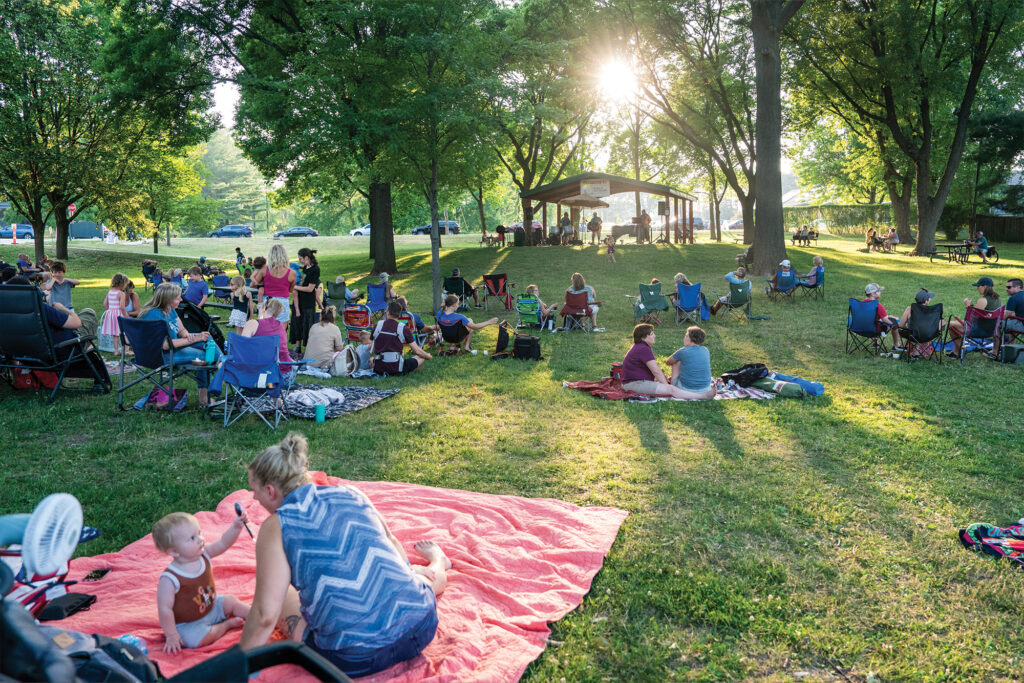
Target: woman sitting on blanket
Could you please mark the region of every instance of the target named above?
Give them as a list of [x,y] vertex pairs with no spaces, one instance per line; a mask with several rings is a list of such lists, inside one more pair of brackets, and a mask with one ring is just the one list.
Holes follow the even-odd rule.
[[427,567],[410,565],[405,551],[367,497],[352,486],[319,486],[312,483],[307,469],[308,448],[305,436],[292,432],[279,443],[264,450],[248,467],[249,483],[256,500],[271,514],[260,529],[256,545],[257,570],[255,596],[239,642],[244,650],[265,644],[277,627],[290,639],[307,644],[352,677],[369,675],[418,655],[433,639],[438,625],[436,599],[446,587],[446,572],[452,564],[437,544],[431,541],[416,542],[414,549],[430,563]]
[[311,361],[315,367],[329,371],[334,376],[340,376],[345,374],[345,369],[343,363],[337,363],[345,346],[345,340],[339,328],[336,324],[336,307],[329,306],[321,312],[320,320],[311,326],[304,358]]
[[622,364],[622,385],[624,390],[655,396],[663,396],[680,400],[694,398],[690,393],[671,384],[658,364],[652,349],[655,338],[654,326],[649,324],[637,324],[633,330],[633,345],[627,353]]

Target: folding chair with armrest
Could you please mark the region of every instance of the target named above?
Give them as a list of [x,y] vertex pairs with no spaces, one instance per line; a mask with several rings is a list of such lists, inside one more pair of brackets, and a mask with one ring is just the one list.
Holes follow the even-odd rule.
[[211,278],[212,290],[212,296],[218,300],[225,301],[231,297],[230,280],[232,279],[227,275],[216,275]]
[[581,330],[587,332],[591,332],[593,328],[591,306],[597,305],[601,302],[588,303],[588,292],[571,293],[567,291],[561,311],[564,329],[569,330]]
[[706,304],[706,296],[701,292],[702,283],[699,282],[691,285],[676,282],[675,305],[675,321],[678,326],[687,321],[699,326],[702,318],[701,310]]
[[879,301],[861,301],[850,297],[848,301],[848,312],[845,347],[846,353],[851,354],[859,350],[871,355],[887,352],[885,333],[878,329],[877,316]]
[[453,325],[444,325],[438,319],[439,334],[440,355],[459,355],[463,348],[463,344],[469,332],[464,323],[460,321]]
[[[992,342],[991,355],[998,355],[1005,305],[989,312],[972,306],[968,306],[963,319],[963,338],[960,345],[958,357],[961,365],[963,365],[969,344],[975,347],[983,349],[986,342]],[[947,328],[954,318],[950,316],[947,325]]]
[[547,316],[543,315],[541,305],[539,298],[531,294],[521,293],[516,298],[515,304],[517,313],[516,328],[527,327],[538,327],[542,329],[547,325],[549,320],[553,317],[553,313],[549,312]]
[[669,310],[670,306],[667,299],[661,292],[661,283],[647,284],[638,284],[639,296],[627,295],[634,300],[633,306],[634,310],[634,323],[641,323],[662,324],[657,312]]
[[367,300],[366,304],[370,309],[372,322],[382,318],[387,308],[388,302],[386,296],[387,286],[383,284],[371,284],[367,285]]
[[515,283],[508,282],[507,274],[503,273],[496,273],[483,276],[484,289],[483,298],[484,311],[488,311],[488,299],[493,298],[497,298],[502,299],[506,310],[512,310],[513,306],[513,301],[511,289],[515,287]]
[[[120,361],[118,399],[118,408],[124,410],[124,392],[134,386],[143,382],[148,382],[168,396],[173,397],[174,382],[178,378],[186,375],[194,378],[197,370],[184,366],[175,367],[175,352],[166,322],[162,320],[144,320],[120,317],[119,322],[122,353]],[[125,371],[130,366],[138,371],[139,376],[125,384]],[[125,351],[126,346],[130,346],[135,356],[127,357]],[[168,359],[164,360],[164,343],[168,346]],[[168,400],[168,410],[172,408],[174,401]]]
[[[224,404],[224,427],[230,426],[246,414],[256,414],[269,428],[276,429],[281,418],[288,419],[284,409],[283,401],[294,382],[297,369],[310,362],[306,360],[285,362],[279,361],[280,337],[276,335],[245,337],[233,332],[228,335],[228,351],[211,391],[217,391],[219,385],[223,386]],[[266,417],[265,412],[273,415],[273,423]]]
[[795,271],[791,270],[789,271],[777,270],[775,277],[774,287],[770,278],[763,279],[769,284],[766,287],[766,293],[769,299],[773,301],[777,301],[781,298],[787,298],[791,301],[794,301],[793,295],[797,287],[797,281]]
[[813,272],[815,272],[815,284],[809,284],[803,280],[798,281],[798,289],[803,295],[815,298],[824,299],[825,270],[823,266],[816,266]]
[[479,286],[473,287],[470,291],[466,291],[464,278],[460,277],[449,276],[444,278],[442,289],[442,299],[446,298],[448,294],[453,294],[459,297],[459,305],[455,312],[464,312],[468,310],[467,297],[480,288]]
[[737,319],[749,319],[751,315],[751,307],[752,299],[751,294],[752,284],[748,279],[738,283],[729,282],[730,292],[728,300],[722,303],[722,307],[732,316]]
[[368,305],[364,304],[350,304],[343,309],[342,319],[346,329],[347,340],[351,342],[358,343],[361,332],[365,331],[370,332],[373,321],[372,313]]
[[[50,325],[47,321],[42,295],[34,285],[4,285],[0,299],[0,368],[10,371],[27,370],[57,373],[58,377],[46,403],[53,403],[59,389],[90,391],[94,393],[109,393],[113,387],[107,368],[95,349],[89,348],[96,336],[74,337],[65,341],[55,343]],[[74,389],[63,384],[66,378],[93,379],[93,385],[87,389]]]
[[900,336],[907,350],[902,356],[909,362],[915,359],[934,359],[941,364],[944,353],[945,340],[945,329],[942,324],[943,320],[943,307],[941,303],[928,306],[915,302],[910,305],[911,314],[905,326],[900,328]]

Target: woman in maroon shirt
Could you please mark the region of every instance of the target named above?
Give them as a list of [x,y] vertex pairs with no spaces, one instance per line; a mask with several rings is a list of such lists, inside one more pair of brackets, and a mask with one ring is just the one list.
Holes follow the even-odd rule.
[[658,364],[652,349],[656,337],[653,326],[649,324],[639,324],[634,327],[633,334],[634,344],[627,353],[622,364],[622,386],[626,390],[649,395],[670,397],[676,399],[688,399],[687,393],[671,384]]

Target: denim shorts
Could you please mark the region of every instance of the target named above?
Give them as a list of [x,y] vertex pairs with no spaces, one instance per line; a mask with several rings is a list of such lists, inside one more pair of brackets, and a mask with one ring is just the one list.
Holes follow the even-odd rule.
[[182,640],[184,647],[191,649],[197,648],[213,626],[226,620],[226,615],[224,611],[224,597],[218,595],[212,607],[206,615],[195,621],[176,624],[176,628]]
[[408,660],[418,655],[434,638],[438,623],[436,609],[431,609],[421,621],[395,642],[357,655],[322,649],[316,646],[312,631],[307,629],[304,639],[304,643],[323,656],[349,676],[354,677],[366,676],[386,669],[397,663]]

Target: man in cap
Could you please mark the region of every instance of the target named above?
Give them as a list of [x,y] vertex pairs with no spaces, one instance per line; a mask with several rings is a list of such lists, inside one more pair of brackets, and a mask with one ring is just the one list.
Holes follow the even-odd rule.
[[[766,286],[765,289],[766,294],[770,294],[774,290],[778,290],[777,282],[779,271],[776,271],[772,276],[770,285]],[[784,274],[792,274],[792,266],[790,260],[784,259],[779,263],[779,267]]]
[[[932,299],[936,296],[934,292],[931,292],[926,289],[922,288],[915,294],[915,302],[923,306],[929,305]],[[908,306],[905,310],[899,321],[899,329],[906,329],[911,316],[912,307]],[[939,323],[939,329],[941,330],[945,327],[946,323],[944,319],[940,318]]]
[[[457,291],[449,292],[459,296],[461,300],[466,301],[470,295],[473,299],[474,308],[479,308],[483,307],[479,304],[477,288],[475,287],[461,276],[461,272],[459,268],[452,269],[452,277],[461,283],[462,291]],[[458,290],[458,285],[455,289]]]
[[893,350],[897,352],[901,352],[905,350],[901,342],[899,334],[899,326],[900,320],[893,316],[888,314],[886,310],[880,301],[880,296],[884,288],[876,283],[869,283],[865,288],[865,299],[861,300],[863,302],[878,301],[876,313],[876,329],[881,332],[885,333],[892,332],[894,345]]
[[967,242],[973,247],[975,252],[982,258],[983,262],[987,263],[987,252],[989,247],[987,239],[982,231],[976,231],[975,240]]

